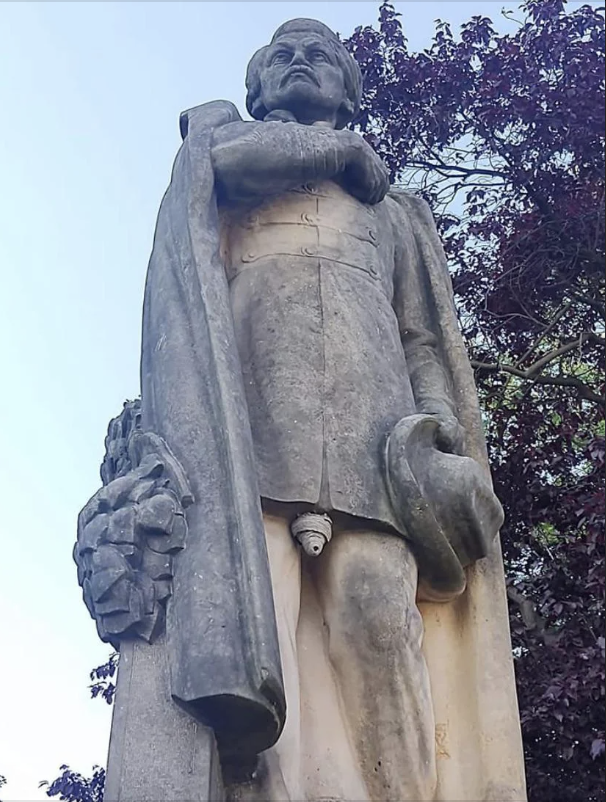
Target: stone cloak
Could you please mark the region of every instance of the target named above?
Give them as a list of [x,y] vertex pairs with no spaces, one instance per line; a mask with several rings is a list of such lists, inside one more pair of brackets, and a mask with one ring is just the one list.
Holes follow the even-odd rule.
[[273,744],[278,739],[286,714],[269,571],[248,417],[234,337],[226,276],[219,258],[219,234],[210,149],[213,128],[232,119],[236,111],[232,104],[217,102],[189,113],[190,136],[186,136],[175,161],[170,184],[160,208],[146,283],[143,314],[141,375],[142,427],[163,437],[185,470],[195,500],[187,514],[189,533],[182,559],[176,559],[173,594],[167,609],[167,641],[173,699],[214,730],[222,753],[255,754]]

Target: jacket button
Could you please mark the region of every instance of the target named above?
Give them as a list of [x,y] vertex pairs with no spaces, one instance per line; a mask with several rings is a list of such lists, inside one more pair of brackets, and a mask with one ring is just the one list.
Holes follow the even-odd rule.
[[301,249],[301,253],[306,256],[315,256],[316,254],[316,249],[310,246],[303,246]]

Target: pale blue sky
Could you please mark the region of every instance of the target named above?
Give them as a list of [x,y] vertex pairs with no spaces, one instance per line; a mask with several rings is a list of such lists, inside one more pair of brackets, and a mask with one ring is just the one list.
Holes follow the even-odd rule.
[[[137,395],[142,290],[157,210],[178,144],[178,112],[212,98],[228,98],[243,108],[243,79],[247,60],[283,20],[299,16],[317,17],[343,34],[377,19],[377,2],[246,2],[0,3],[0,270],[0,334],[3,379],[0,397],[0,518],[2,569],[0,588],[0,771],[10,781],[1,794],[4,801],[45,799],[37,781],[54,778],[62,761],[88,774],[93,763],[105,763],[110,717],[105,703],[89,700],[88,670],[107,659],[108,648],[99,642],[81,599],[71,555],[77,512],[99,486],[98,469],[108,420],[120,411],[123,399]],[[498,18],[503,2],[398,2],[412,48],[428,45],[436,16],[457,25],[476,13]]]

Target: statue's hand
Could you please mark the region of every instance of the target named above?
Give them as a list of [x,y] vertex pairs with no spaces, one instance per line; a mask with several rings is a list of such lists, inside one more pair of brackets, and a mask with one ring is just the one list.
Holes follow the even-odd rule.
[[465,447],[465,430],[454,415],[441,413],[435,416],[439,424],[436,436],[436,443],[440,449],[446,452],[459,455],[464,455]]
[[389,172],[383,161],[359,134],[345,130],[338,133],[346,138],[347,152],[346,167],[343,173],[341,183],[353,196],[364,203],[372,205],[382,202],[389,189]]
[[288,112],[276,110],[267,115],[265,122],[232,122],[215,130],[211,155],[217,186],[224,197],[239,200],[278,194],[310,181],[334,180],[340,182],[350,194],[367,204],[375,204],[383,200],[389,188],[389,177],[387,169],[380,158],[358,133],[348,130],[336,130],[317,125],[305,125],[297,123]]

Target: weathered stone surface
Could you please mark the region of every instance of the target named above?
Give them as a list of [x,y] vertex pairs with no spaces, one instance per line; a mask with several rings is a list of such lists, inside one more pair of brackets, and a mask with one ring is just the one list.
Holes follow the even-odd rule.
[[418,595],[425,601],[443,601],[451,599],[463,592],[466,584],[464,568],[488,554],[503,520],[503,511],[491,488],[488,478],[479,464],[469,457],[445,452],[437,446],[439,425],[434,416],[412,415],[400,420],[387,439],[385,460],[388,486],[393,507],[403,531],[408,534],[423,581]]
[[[106,458],[102,472],[107,484],[92,497],[79,516],[78,535],[74,553],[85,602],[96,623],[100,638],[119,648],[121,638],[137,636],[150,641],[160,633],[164,625],[166,601],[171,596],[173,573],[173,556],[184,548],[187,530],[184,509],[194,501],[182,470],[166,445],[158,436],[111,421],[110,432],[120,431],[119,449],[114,447],[116,440],[108,436]],[[132,419],[130,406],[126,405],[120,418]],[[120,476],[113,473],[119,464]]]
[[170,695],[165,641],[162,636],[153,646],[140,640],[128,640],[121,648],[117,690],[115,699],[104,798],[105,802],[222,802],[223,796],[220,766],[212,730],[199,723],[174,703]]
[[[428,205],[405,192],[390,190],[387,169],[367,143],[346,127],[360,106],[361,72],[333,32],[315,20],[292,20],[250,62],[246,81],[251,121],[243,121],[233,105],[222,100],[189,110],[181,116],[182,145],[160,210],[144,299],[141,405],[131,405],[110,427],[102,476],[106,485],[81,512],[76,558],[86,601],[104,637],[121,644],[122,655],[108,772],[108,799],[202,799],[220,798],[221,786],[214,768],[214,739],[223,764],[229,800],[297,800],[453,800],[524,799],[524,779],[497,531],[503,515],[491,487],[473,376],[459,331],[446,262]],[[157,614],[166,608],[166,634]]]

